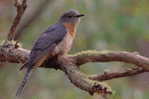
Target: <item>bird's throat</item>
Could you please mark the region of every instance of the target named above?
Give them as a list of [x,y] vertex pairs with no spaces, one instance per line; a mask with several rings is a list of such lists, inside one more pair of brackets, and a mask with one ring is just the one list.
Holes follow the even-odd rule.
[[65,28],[66,28],[72,37],[74,37],[76,33],[76,25],[74,24],[68,23],[64,23]]

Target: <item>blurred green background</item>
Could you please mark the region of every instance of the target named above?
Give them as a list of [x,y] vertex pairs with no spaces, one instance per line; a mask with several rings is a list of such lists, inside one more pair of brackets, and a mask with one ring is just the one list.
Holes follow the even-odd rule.
[[[65,11],[72,8],[78,10],[86,15],[81,21],[78,31],[77,37],[75,40],[73,48],[70,53],[73,53],[85,50],[89,50],[93,49],[100,50],[116,50],[137,51],[143,55],[149,57],[149,30],[148,32],[149,24],[149,0],[28,0],[28,6],[26,11],[22,19],[19,27],[17,33],[16,39],[20,40],[24,48],[31,49],[33,43],[38,37],[40,33],[44,31],[47,27],[56,22],[61,14]],[[87,93],[75,87],[69,81],[63,72],[50,69],[38,69],[34,74],[31,81],[26,88],[23,97],[19,99],[102,99],[98,96],[91,96]],[[149,74],[145,73],[143,74],[131,77],[116,79],[111,80],[106,82],[112,87],[115,92],[109,99],[149,99],[149,78],[148,80]],[[21,64],[1,63],[0,76],[0,99],[15,99],[15,93],[18,86],[23,77],[24,72],[19,72],[18,69]],[[15,15],[16,15],[16,10],[13,4],[13,0],[0,0],[0,41],[3,41],[6,37],[8,31]],[[91,64],[91,63],[81,67],[81,71],[90,74],[103,73],[105,69],[109,71],[122,71],[131,66],[127,64],[117,63],[97,63]]]

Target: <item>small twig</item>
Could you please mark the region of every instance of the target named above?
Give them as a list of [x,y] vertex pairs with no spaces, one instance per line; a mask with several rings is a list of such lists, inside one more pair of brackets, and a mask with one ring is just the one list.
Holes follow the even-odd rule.
[[17,26],[18,26],[23,15],[27,6],[26,1],[26,0],[21,1],[23,0],[15,0],[15,6],[17,9],[17,14],[10,28],[7,38],[8,41],[14,40],[15,34],[16,36],[16,32]]
[[107,72],[103,74],[97,74],[89,76],[89,79],[100,81],[102,81],[114,79],[118,78],[127,77],[139,74],[144,72],[148,72],[146,71],[142,68],[131,68],[133,69],[129,69],[123,72],[115,72],[109,73]]

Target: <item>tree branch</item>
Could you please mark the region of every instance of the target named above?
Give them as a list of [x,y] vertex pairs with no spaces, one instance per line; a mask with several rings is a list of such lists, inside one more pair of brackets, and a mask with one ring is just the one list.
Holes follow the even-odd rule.
[[27,14],[28,17],[25,17],[25,18],[22,24],[21,23],[16,31],[16,34],[14,38],[16,40],[17,40],[21,39],[22,33],[24,30],[24,28],[25,30],[27,26],[31,24],[37,19],[38,19],[38,18],[44,11],[47,7],[48,5],[49,7],[49,3],[50,4],[54,1],[52,0],[44,0],[40,1],[40,2],[37,7],[36,7],[33,9],[28,13],[27,12],[28,16]]
[[10,28],[7,38],[8,41],[14,40],[14,38],[16,34],[16,29],[19,24],[22,17],[24,13],[27,6],[26,1],[27,0],[15,0],[15,6],[17,9],[17,14]]
[[131,76],[146,72],[148,72],[142,68],[137,68],[139,67],[135,68],[129,69],[123,72],[113,72],[111,73],[105,72],[102,74],[100,74],[90,75],[88,78],[93,80],[102,81],[114,79],[119,78]]
[[106,83],[94,81],[95,80],[90,80],[87,76],[87,75],[81,72],[80,71],[76,65],[74,64],[73,63],[70,58],[66,57],[62,57],[62,58],[58,60],[59,64],[61,64],[60,66],[61,70],[63,70],[66,74],[72,83],[79,88],[88,92],[92,95],[95,93],[108,94],[112,94],[112,89],[111,91],[110,85],[109,87]]
[[[101,82],[97,82],[97,81],[101,81],[110,80],[116,78],[125,77],[134,75],[139,74],[144,72],[148,72],[148,68],[147,67],[149,63],[149,59],[145,57],[138,54],[129,52],[121,51],[117,52],[111,51],[101,51],[103,52],[97,51],[83,51],[85,52],[78,53],[74,55],[69,55],[62,59],[55,59],[51,61],[51,59],[46,61],[43,65],[42,67],[47,68],[52,68],[59,69],[66,73],[66,74],[72,83],[77,87],[90,93],[90,94],[99,93],[106,94],[111,93],[111,90],[109,86]],[[80,71],[78,67],[83,64],[90,62],[114,62],[118,61],[120,62],[129,63],[137,66],[139,67],[135,69],[131,69],[124,72],[105,73],[102,75],[94,75],[88,76]],[[29,54],[30,51],[17,46],[17,48],[13,43],[12,46],[9,42],[10,45],[1,46],[0,51],[0,61],[3,62],[23,63],[27,61]]]
[[5,45],[0,46],[0,62],[4,62],[17,63],[25,63],[27,60],[29,56],[30,51],[22,48],[15,44],[17,43],[10,41],[4,44]]
[[149,58],[148,58],[144,56],[139,55],[139,53],[133,52],[134,53],[123,51],[85,51],[78,53],[69,57],[74,58],[75,61],[76,59],[75,63],[76,61],[77,66],[79,66],[86,63],[91,62],[115,62],[117,61],[127,63],[133,64],[139,67],[141,67],[145,69],[145,70],[149,70]]

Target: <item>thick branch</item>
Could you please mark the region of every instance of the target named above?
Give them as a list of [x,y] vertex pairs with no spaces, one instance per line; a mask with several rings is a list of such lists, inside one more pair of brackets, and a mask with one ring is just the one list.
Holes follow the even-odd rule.
[[[101,82],[97,82],[100,81],[109,80],[111,79],[129,76],[142,73],[148,71],[148,69],[149,59],[147,58],[134,53],[126,52],[122,51],[116,52],[106,52],[90,51],[86,51],[81,53],[73,55],[66,56],[65,55],[66,59],[57,59],[51,62],[51,60],[44,63],[43,67],[48,68],[54,68],[59,69],[65,72],[68,77],[73,84],[79,88],[84,90],[90,93],[90,94],[97,93],[111,93],[110,87]],[[79,71],[78,66],[90,62],[111,62],[113,61],[117,61],[129,63],[136,65],[141,68],[128,70],[128,71],[120,73],[106,73],[102,75],[100,75],[88,76]],[[19,47],[18,48],[12,44],[12,45],[8,43],[8,45],[2,46],[1,45],[0,54],[0,61],[3,62],[10,62],[19,63],[19,62],[23,63],[26,61],[27,61],[29,54],[30,51]]]
[[[10,41],[10,43],[8,40],[7,44],[6,42],[4,46],[3,44],[0,48],[0,62],[4,62],[17,63],[25,63],[27,60],[29,56],[30,51],[22,48],[15,45],[17,43],[13,42]],[[17,47],[19,48],[16,48]]]
[[[72,59],[74,64],[77,64],[75,65],[79,66],[86,63],[91,62],[114,62],[118,61],[120,62],[129,63],[135,65],[139,67],[143,67],[145,69],[143,70],[148,70],[149,66],[149,60],[148,58],[135,53],[128,52],[122,51],[114,52],[116,51],[105,51],[107,52],[103,51],[102,52],[100,51],[83,51],[85,52],[74,54],[76,55],[69,55],[68,57]],[[18,63],[18,60],[16,59],[20,58],[22,61],[20,62],[24,63],[28,58],[29,52],[31,51],[21,48],[16,48],[12,45],[13,46],[7,45],[4,47],[5,46],[1,47],[0,54],[0,56],[4,56],[2,57],[0,57],[0,61],[6,62],[4,61]],[[51,64],[47,62],[46,65]]]
[[78,53],[69,57],[73,58],[76,62],[77,66],[79,66],[86,63],[91,62],[115,62],[117,61],[127,63],[133,64],[139,67],[141,67],[145,69],[145,70],[149,70],[149,59],[146,57],[142,56],[137,53],[133,53],[124,51],[85,51]]
[[19,24],[23,14],[24,14],[26,7],[27,7],[26,0],[21,1],[23,0],[15,0],[15,6],[17,9],[17,14],[13,22],[11,27],[10,28],[7,38],[7,40],[11,41],[12,39],[13,41],[16,34],[16,29]]
[[[77,53],[78,54],[67,56],[72,59],[75,65],[79,66],[86,63],[93,62],[114,62],[118,61],[120,62],[129,63],[135,65],[139,67],[143,67],[146,70],[148,70],[149,66],[149,60],[148,58],[135,53],[128,52],[124,51],[83,51],[85,52]],[[5,49],[9,50],[8,49],[10,50],[6,52],[0,51],[0,55],[4,55],[3,54],[7,55],[7,58],[6,56],[3,57],[0,57],[0,62],[1,60],[6,61],[11,62],[15,62],[17,63],[18,61],[16,57],[21,57],[22,60],[26,60],[30,51],[25,49],[21,48],[14,49],[14,48],[10,46]],[[26,61],[22,61],[23,64]],[[18,52],[19,52],[19,54],[15,54]],[[6,60],[4,60],[4,58],[5,57],[5,59],[8,59]],[[45,64],[47,65],[50,63]]]
[[66,74],[72,83],[79,88],[88,92],[92,95],[95,93],[108,94],[112,94],[112,90],[111,89],[106,83],[94,81],[89,79],[86,75],[79,71],[78,67],[74,64],[72,62],[69,58],[62,57],[64,58],[60,58],[59,61],[60,63],[58,64],[62,64],[60,66],[61,70],[63,70]]

